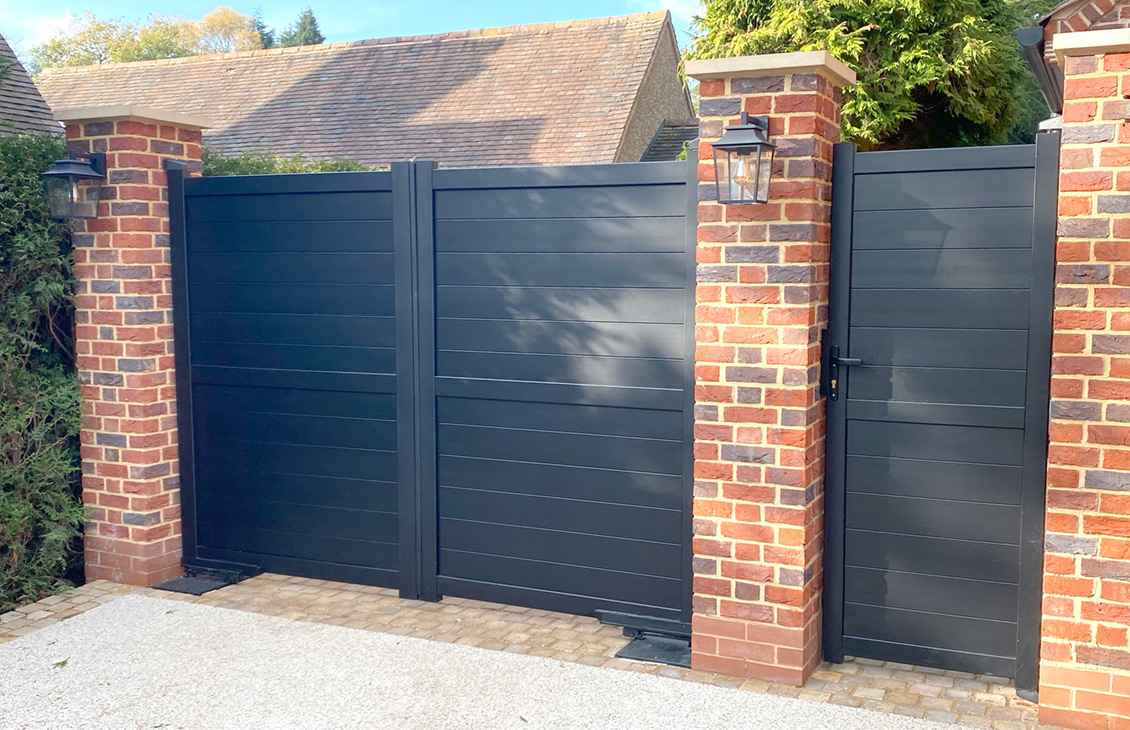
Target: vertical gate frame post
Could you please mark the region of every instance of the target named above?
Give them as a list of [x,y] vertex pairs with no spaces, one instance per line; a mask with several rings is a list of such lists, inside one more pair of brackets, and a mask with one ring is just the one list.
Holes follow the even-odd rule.
[[[829,279],[829,323],[826,341],[845,349],[849,339],[847,316],[850,295],[852,222],[854,191],[854,169],[856,145],[848,143],[836,144],[833,151],[830,266]],[[840,663],[844,659],[843,644],[844,555],[845,455],[842,449],[826,449],[824,529],[823,652],[826,661]],[[843,400],[825,399],[827,426],[826,444],[840,443],[844,439],[843,420],[839,412],[845,405]],[[838,368],[839,392],[846,392],[845,379],[850,377],[850,368]]]
[[697,257],[698,162],[699,157],[697,148],[688,148],[686,155],[686,194],[687,198],[686,229],[685,320],[684,402],[683,475],[683,569],[682,592],[683,596],[682,621],[689,625],[693,616],[694,548],[694,454],[696,339],[695,332]]
[[396,319],[399,516],[400,545],[399,550],[400,595],[405,598],[434,601],[439,599],[436,587],[436,524],[434,367],[434,247],[431,179],[433,164],[426,162],[397,162],[392,165]]

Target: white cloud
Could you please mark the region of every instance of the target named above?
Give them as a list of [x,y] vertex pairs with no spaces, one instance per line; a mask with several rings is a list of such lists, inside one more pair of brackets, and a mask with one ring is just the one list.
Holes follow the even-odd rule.
[[0,32],[19,54],[24,53],[32,46],[42,43],[69,24],[75,16],[71,11],[66,9],[48,13],[36,12],[10,7],[0,7]]

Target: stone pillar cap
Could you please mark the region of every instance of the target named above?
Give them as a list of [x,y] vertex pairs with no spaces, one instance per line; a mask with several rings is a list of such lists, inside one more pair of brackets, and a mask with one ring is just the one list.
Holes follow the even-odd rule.
[[737,77],[749,77],[811,73],[820,73],[839,85],[846,86],[856,83],[856,73],[845,64],[827,51],[805,51],[797,52],[711,59],[689,60],[685,62],[685,73],[690,77],[701,81]]
[[1064,57],[1093,56],[1109,53],[1130,51],[1130,28],[1119,28],[1118,29],[1057,33],[1053,36],[1052,46],[1058,61],[1060,68],[1064,68]]
[[59,122],[82,123],[129,119],[174,125],[183,128],[205,129],[214,126],[210,120],[193,115],[131,104],[54,109],[54,118]]

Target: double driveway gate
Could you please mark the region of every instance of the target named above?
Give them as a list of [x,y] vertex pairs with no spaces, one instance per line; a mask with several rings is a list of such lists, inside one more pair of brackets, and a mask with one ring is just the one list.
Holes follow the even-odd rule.
[[218,567],[247,564],[271,571],[399,588],[404,596],[429,599],[445,594],[600,616],[614,623],[689,634],[694,242],[694,164],[678,162],[587,167],[435,170],[429,164],[401,163],[388,172],[194,179],[171,176],[185,564]]

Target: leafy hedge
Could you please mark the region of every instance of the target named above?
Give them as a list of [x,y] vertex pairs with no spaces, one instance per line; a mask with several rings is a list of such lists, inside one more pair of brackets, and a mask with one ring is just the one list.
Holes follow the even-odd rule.
[[68,228],[49,218],[40,173],[65,154],[62,140],[46,136],[0,136],[0,612],[64,589],[67,572],[77,572],[83,511],[78,490],[79,466],[78,435],[81,401],[72,357],[72,270]]
[[300,155],[287,157],[268,152],[245,152],[236,156],[225,156],[216,150],[205,147],[203,151],[203,163],[205,177],[223,176],[356,171],[366,171],[374,168],[352,160],[333,158],[329,160],[309,160]]

